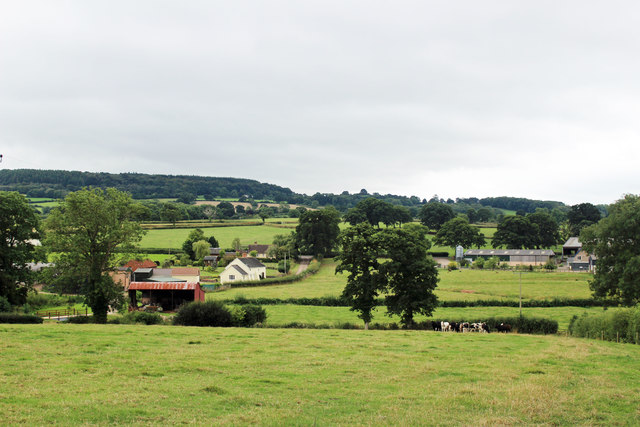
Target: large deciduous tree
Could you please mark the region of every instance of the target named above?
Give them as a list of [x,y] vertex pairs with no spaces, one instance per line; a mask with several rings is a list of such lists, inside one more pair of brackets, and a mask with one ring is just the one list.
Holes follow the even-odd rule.
[[52,211],[45,224],[46,228],[45,247],[55,256],[55,270],[59,277],[70,276],[74,279],[83,281],[81,289],[85,297],[85,303],[92,309],[96,323],[106,323],[108,307],[121,305],[124,299],[122,287],[114,283],[109,273],[116,268],[116,250],[133,252],[134,246],[143,235],[144,231],[137,222],[131,220],[135,210],[133,202],[129,194],[110,188],[106,190],[92,188],[69,193],[59,206]]
[[434,243],[437,245],[453,247],[454,248],[460,245],[466,248],[474,246],[480,247],[486,244],[484,235],[480,232],[479,228],[471,225],[462,217],[457,217],[446,222],[438,231],[434,239]]
[[527,219],[533,224],[537,225],[537,237],[535,243],[535,248],[549,248],[559,243],[560,239],[559,228],[558,224],[552,215],[542,209],[533,213],[527,215]]
[[421,223],[431,229],[439,230],[442,225],[456,216],[450,205],[434,201],[431,201],[422,207],[420,214]]
[[495,249],[504,245],[508,249],[516,249],[531,248],[535,247],[538,240],[538,226],[531,223],[528,218],[518,215],[505,217],[498,225],[497,230],[493,238],[492,244]]
[[609,207],[609,215],[601,220],[596,224],[585,228],[580,235],[580,240],[587,251],[597,256],[596,272],[590,285],[595,297],[608,299],[616,303],[621,303],[627,305],[634,305],[640,303],[640,232],[640,195],[628,195]]
[[305,254],[317,256],[326,256],[332,251],[336,244],[339,232],[340,214],[336,209],[330,207],[325,209],[305,211],[299,218],[299,223],[296,229],[297,246],[301,254]]
[[414,326],[414,316],[418,314],[430,316],[439,302],[434,292],[439,279],[435,261],[427,255],[427,251],[431,245],[423,231],[412,228],[402,229],[385,230],[380,233],[381,246],[389,260],[381,264],[380,271],[384,276],[387,284],[387,294],[385,298],[385,304],[389,315],[394,314],[400,316],[402,325],[407,328]]
[[582,229],[598,222],[601,218],[601,214],[597,207],[590,203],[583,203],[572,206],[567,214],[572,235],[579,236]]
[[383,276],[378,270],[379,240],[374,229],[367,221],[348,228],[340,233],[339,240],[342,251],[336,258],[338,262],[336,273],[348,272],[347,283],[341,295],[349,302],[352,311],[358,312],[358,317],[364,321],[366,330],[372,318],[372,312],[376,305],[376,298],[385,287],[386,283]]
[[36,212],[30,207],[26,198],[16,192],[0,192],[0,297],[4,297],[13,305],[23,305],[26,301],[26,296],[33,283],[32,271],[27,264],[33,261],[40,260],[41,257],[35,247],[34,240],[39,238],[39,218]]

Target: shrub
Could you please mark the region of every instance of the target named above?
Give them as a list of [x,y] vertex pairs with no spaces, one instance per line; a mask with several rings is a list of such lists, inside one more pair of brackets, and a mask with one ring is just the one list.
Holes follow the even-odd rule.
[[221,302],[215,301],[207,301],[205,302],[192,302],[182,306],[179,310],[174,318],[174,324],[188,326],[214,326],[227,327],[232,326],[232,316],[228,308],[224,306]]
[[140,311],[133,311],[123,315],[119,318],[119,322],[114,322],[112,323],[131,324],[135,324],[156,325],[164,323],[164,318],[160,314],[156,313]]
[[265,309],[260,306],[256,305],[246,305],[242,306],[244,313],[243,321],[241,326],[252,326],[258,323],[264,323],[267,318],[267,314]]
[[449,271],[453,271],[458,270],[458,263],[454,261],[452,261],[448,264],[447,269]]
[[12,311],[12,307],[7,298],[3,296],[0,296],[0,313],[7,313]]
[[291,263],[290,260],[286,260],[286,266],[285,264],[285,260],[282,260],[278,262],[277,269],[280,273],[287,273],[289,272],[291,267]]
[[39,324],[43,323],[43,319],[37,316],[33,315],[27,315],[15,313],[0,313],[0,323],[17,324]]
[[609,310],[593,315],[584,314],[581,316],[573,316],[569,325],[569,332],[572,336],[601,339],[612,341],[618,341],[632,343],[638,343],[640,332],[640,305],[634,308]]
[[93,318],[93,316],[77,316],[73,317],[69,317],[64,323],[75,324],[85,324],[94,323]]
[[473,262],[472,267],[473,268],[479,269],[483,269],[485,265],[485,261],[484,258],[479,257]]
[[550,258],[544,265],[543,268],[547,270],[555,270],[558,268],[556,262]]

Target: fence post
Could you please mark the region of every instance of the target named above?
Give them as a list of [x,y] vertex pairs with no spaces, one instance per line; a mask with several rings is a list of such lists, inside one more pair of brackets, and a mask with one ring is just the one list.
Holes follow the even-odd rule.
[[619,343],[619,332],[616,332],[617,343]]
[[604,341],[604,331],[601,331],[602,340]]

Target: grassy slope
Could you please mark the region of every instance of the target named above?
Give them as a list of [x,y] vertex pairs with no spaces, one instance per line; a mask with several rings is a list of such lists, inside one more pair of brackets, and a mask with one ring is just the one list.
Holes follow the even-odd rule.
[[305,425],[318,424],[401,425],[461,424],[466,425],[524,424],[640,424],[637,397],[640,386],[640,347],[570,338],[489,334],[447,334],[418,331],[275,330],[95,325],[54,325],[0,325],[2,364],[0,371],[0,412],[6,425],[83,424],[115,424],[124,423],[172,425],[180,423],[214,424]]
[[[440,269],[440,281],[436,293],[441,300],[507,299],[516,301],[519,296],[519,274],[509,271],[490,271],[468,270],[448,272]],[[315,275],[309,277],[303,281],[284,285],[249,288],[240,288],[206,295],[212,299],[233,299],[237,294],[252,298],[264,297],[269,298],[292,298],[334,296],[340,295],[346,284],[346,275],[334,275],[335,263],[331,260],[326,260],[321,270]],[[572,298],[587,298],[591,295],[587,283],[591,275],[579,273],[538,272],[522,274],[523,299],[549,299],[557,297]]]

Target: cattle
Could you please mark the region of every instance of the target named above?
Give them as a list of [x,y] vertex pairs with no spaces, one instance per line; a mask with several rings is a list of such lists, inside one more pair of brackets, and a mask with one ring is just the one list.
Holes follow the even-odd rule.
[[441,331],[441,322],[436,321],[432,321],[431,324],[434,331]]
[[488,325],[484,322],[482,324],[482,332],[486,333],[490,333],[490,330]]
[[441,324],[441,328],[442,332],[450,332],[451,330],[451,326],[449,322],[442,321]]
[[462,322],[460,323],[459,324],[459,331],[465,333],[470,331],[470,324],[467,322]]
[[510,324],[501,323],[501,324],[496,326],[497,331],[506,333],[511,332],[512,328]]
[[455,332],[459,332],[459,323],[455,322],[451,322],[450,325],[451,330]]

